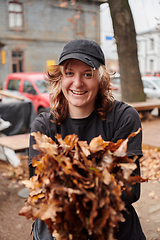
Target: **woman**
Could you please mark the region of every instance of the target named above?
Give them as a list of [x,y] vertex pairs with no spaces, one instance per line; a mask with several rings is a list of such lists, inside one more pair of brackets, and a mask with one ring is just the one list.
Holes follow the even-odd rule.
[[[65,45],[59,59],[59,64],[54,66],[47,71],[47,80],[50,84],[52,93],[51,95],[52,109],[50,113],[42,113],[35,119],[31,131],[35,132],[39,131],[56,141],[55,136],[57,133],[61,134],[64,139],[66,135],[75,133],[79,138],[79,140],[85,140],[90,144],[91,139],[100,135],[106,141],[117,142],[118,139],[126,139],[130,133],[137,131],[141,125],[139,116],[136,110],[125,103],[114,100],[111,91],[110,78],[105,67],[105,60],[104,55],[100,47],[96,42],[84,39],[76,39]],[[127,195],[124,191],[122,194],[122,200],[125,201],[128,212],[124,212],[125,222],[119,224],[119,231],[115,233],[115,238],[119,240],[144,240],[146,239],[141,228],[138,217],[132,205],[132,203],[138,200],[140,195],[140,184],[135,184],[132,188],[131,195]],[[129,157],[134,157],[134,155],[142,156],[142,151],[141,147],[142,139],[142,134],[140,133],[129,140],[128,144],[127,153]],[[34,226],[34,239],[53,239],[47,231],[45,224],[38,219]],[[34,141],[33,137],[30,138],[30,149],[29,153],[30,157],[30,167],[32,162],[32,158],[37,156],[38,152],[32,148]],[[137,167],[133,174],[140,175],[139,159],[136,161]]]

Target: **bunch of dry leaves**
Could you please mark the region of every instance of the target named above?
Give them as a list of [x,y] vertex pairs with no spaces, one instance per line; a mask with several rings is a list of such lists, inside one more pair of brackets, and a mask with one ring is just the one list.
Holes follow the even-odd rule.
[[44,220],[53,236],[57,239],[71,239],[75,240],[82,239],[86,240],[89,239],[93,240],[97,239],[101,240],[106,239],[114,239],[113,236],[114,229],[118,226],[118,221],[125,221],[120,211],[125,210],[125,205],[121,198],[122,191],[130,192],[129,184],[146,181],[139,176],[131,176],[133,170],[137,167],[133,159],[128,158],[126,152],[128,139],[135,136],[139,131],[133,133],[125,140],[120,140],[116,143],[104,141],[100,136],[92,139],[89,145],[84,141],[80,141],[75,134],[66,136],[64,141],[58,133],[56,137],[58,145],[50,138],[38,132],[31,134],[35,137],[36,143],[33,147],[41,153],[38,157],[33,159],[33,164],[36,168],[36,175],[29,180],[25,181],[26,186],[30,188],[30,193],[28,199],[19,214],[35,220],[37,218]]

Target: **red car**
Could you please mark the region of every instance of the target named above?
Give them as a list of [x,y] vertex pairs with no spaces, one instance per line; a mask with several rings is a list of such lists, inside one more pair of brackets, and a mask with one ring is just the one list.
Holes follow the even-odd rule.
[[22,72],[18,73],[13,73],[9,74],[5,82],[4,89],[6,90],[10,90],[19,91],[21,94],[22,95],[28,98],[32,101],[35,111],[37,114],[41,112],[50,107],[49,93],[47,90],[47,83],[44,79],[44,73],[40,72]]

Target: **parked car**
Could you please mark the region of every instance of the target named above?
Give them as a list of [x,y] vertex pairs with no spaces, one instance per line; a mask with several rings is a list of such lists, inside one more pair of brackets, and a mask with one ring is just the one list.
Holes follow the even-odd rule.
[[120,74],[118,73],[117,73],[112,76],[111,74],[111,78],[112,90],[113,95],[117,100],[121,100],[121,87]]
[[145,93],[148,98],[160,98],[160,77],[154,76],[142,76],[142,79],[144,90]]
[[[160,76],[146,75],[148,76],[143,76],[141,77],[143,85],[144,92],[148,98],[160,98]],[[120,76],[114,76],[111,80],[115,87],[116,87],[120,90],[117,91],[113,91],[113,93],[118,100],[122,99],[121,98],[121,85]]]
[[116,89],[116,90],[120,90],[121,87],[120,76],[113,76],[115,77],[111,77],[111,82]]
[[9,74],[5,82],[4,89],[7,90],[19,91],[21,94],[22,95],[28,98],[32,101],[35,111],[37,114],[41,112],[50,107],[49,94],[49,92],[47,90],[47,83],[44,79],[44,73],[40,72],[22,72],[18,73],[13,73]]

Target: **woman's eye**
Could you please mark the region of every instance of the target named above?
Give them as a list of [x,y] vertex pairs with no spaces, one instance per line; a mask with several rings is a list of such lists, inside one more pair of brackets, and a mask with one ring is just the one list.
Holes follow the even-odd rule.
[[88,78],[91,78],[92,77],[92,73],[85,73],[85,75],[84,76]]
[[74,74],[71,72],[66,72],[65,75],[68,76],[72,76]]

